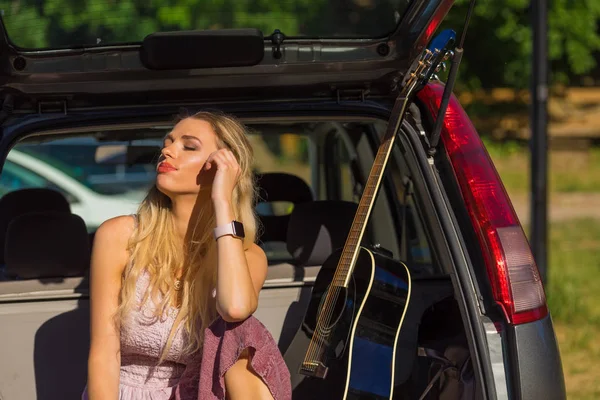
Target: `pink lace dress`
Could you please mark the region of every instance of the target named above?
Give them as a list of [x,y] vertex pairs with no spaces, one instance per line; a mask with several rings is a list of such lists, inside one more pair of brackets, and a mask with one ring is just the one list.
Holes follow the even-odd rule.
[[[197,399],[198,395],[198,388],[199,370],[201,362],[201,352],[191,355],[184,355],[183,351],[188,339],[182,326],[177,331],[166,359],[158,366],[158,362],[162,350],[166,344],[171,329],[176,317],[177,309],[173,307],[169,311],[168,315],[158,318],[154,315],[152,302],[148,301],[139,310],[132,313],[128,320],[123,323],[121,331],[121,361],[119,395],[119,400],[167,400],[174,398],[176,387],[181,395],[182,400]],[[149,282],[149,277],[147,273],[142,273],[137,281],[136,292],[137,301],[141,301]],[[81,398],[87,399],[87,389]]]
[[[176,318],[177,309],[171,308],[168,315],[158,319],[154,316],[152,302],[147,302],[122,325],[121,336],[121,363],[119,393],[119,400],[222,400],[226,398],[224,380],[225,373],[238,359],[243,350],[250,349],[252,355],[251,364],[253,368],[266,384],[275,400],[290,400],[292,396],[290,374],[274,339],[266,327],[258,320],[252,316],[242,322],[228,323],[219,317],[205,331],[203,350],[191,355],[184,355],[182,351],[187,343],[187,338],[183,327],[178,329],[166,360],[158,366],[160,353],[166,344],[170,330]],[[144,272],[138,280],[136,288],[136,299],[141,302],[149,282],[149,276]],[[87,389],[81,398],[87,400]]]
[[[243,350],[249,349],[252,355],[251,364],[253,368],[266,384],[275,400],[291,400],[291,385],[290,374],[275,341],[266,327],[253,316],[239,323],[228,323],[219,317],[205,331],[204,344],[203,349],[189,356],[182,353],[188,341],[184,330],[181,326],[175,334],[169,353],[164,361],[159,365],[160,354],[165,346],[176,317],[177,309],[173,307],[163,318],[155,318],[152,302],[147,302],[137,311],[132,313],[129,319],[122,324],[120,337],[121,351],[121,361],[119,395],[119,400],[225,400],[224,374],[238,359]],[[136,301],[141,302],[149,284],[149,275],[143,271],[136,284]],[[87,387],[82,394],[82,400],[88,400]],[[137,216],[133,215],[134,219],[137,224]]]

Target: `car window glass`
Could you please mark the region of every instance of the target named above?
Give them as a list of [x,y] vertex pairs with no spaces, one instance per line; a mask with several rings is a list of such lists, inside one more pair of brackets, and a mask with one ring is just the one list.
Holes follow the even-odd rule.
[[47,180],[31,171],[16,164],[8,160],[4,165],[0,179],[0,187],[3,194],[15,190],[30,188],[49,187],[49,183]]
[[[156,165],[163,137],[171,127],[165,125],[148,130],[132,129],[115,133],[111,131],[54,138],[40,135],[18,142],[10,151],[0,178],[0,194],[31,187],[56,189],[64,194],[71,206],[71,212],[82,217],[89,231],[93,232],[103,222],[115,216],[135,213],[148,190],[155,183]],[[272,172],[288,174],[303,181],[316,198],[320,191],[319,163],[317,155],[322,145],[319,141],[318,123],[299,123],[294,125],[272,124],[267,128],[251,124],[249,137],[254,153],[254,172],[264,174]],[[292,213],[294,205],[290,202],[259,202],[256,209],[259,219],[264,216],[284,216]],[[284,238],[277,243],[263,243],[269,259],[291,259]],[[151,153],[132,163],[129,154],[130,148],[156,145],[156,154]],[[344,182],[351,182],[347,169],[343,166]],[[342,155],[342,161],[347,165],[347,155]],[[284,191],[290,188],[282,187]]]
[[[313,176],[316,163],[311,161],[309,150],[311,140],[308,134],[286,133],[282,126],[282,134],[264,134],[259,131],[249,136],[254,150],[254,171],[259,174],[278,173],[290,174],[303,180],[311,189],[315,193]],[[284,218],[293,212],[294,204],[286,201],[268,202],[263,201],[269,199],[259,199],[256,209],[260,221],[264,221],[262,217],[276,216]],[[287,249],[285,238],[280,238],[284,240],[273,240],[267,241],[263,240],[259,243],[271,261],[288,261],[292,258]],[[280,189],[285,191],[286,187]]]
[[[134,142],[106,142],[91,135],[40,141],[36,138],[18,143],[10,150],[0,178],[0,194],[28,188],[45,188],[59,191],[70,204],[72,212],[82,217],[89,231],[94,231],[105,220],[120,215],[135,213],[139,204],[153,183],[155,176],[155,165],[156,159],[154,155],[147,160],[130,165],[125,156],[127,145],[133,146],[151,143],[158,147],[160,140],[145,140]],[[109,155],[101,150],[110,148],[117,149]],[[161,148],[148,146],[157,150]]]
[[10,161],[6,161],[3,167],[2,173],[0,177],[0,197],[9,192],[29,188],[48,188],[60,192],[71,203],[75,203],[78,201],[76,197],[53,182],[18,164]]
[[2,21],[7,31],[9,40],[19,47],[32,49],[100,46],[139,43],[148,35],[155,32],[197,30],[251,28],[260,29],[266,37],[278,28],[288,37],[340,38],[382,37],[392,32],[401,20],[411,1],[405,0],[386,0],[370,1],[338,0],[334,2],[323,0],[287,0],[274,2],[264,1],[217,1],[195,0],[180,1],[118,2],[103,0],[92,0],[70,3],[66,8],[62,2],[40,0],[33,2],[4,2],[0,7]]
[[[422,215],[418,207],[418,203],[414,189],[414,182],[400,150],[398,143],[396,141],[395,147],[392,153],[387,173],[391,176],[398,205],[398,212],[400,223],[398,238],[399,237],[401,252],[401,259],[405,260],[417,271],[426,274],[432,274],[434,262]],[[402,234],[404,230],[404,238]]]
[[361,187],[357,181],[352,171],[349,149],[344,141],[340,140],[336,146],[340,184],[340,200],[359,202],[361,191]]

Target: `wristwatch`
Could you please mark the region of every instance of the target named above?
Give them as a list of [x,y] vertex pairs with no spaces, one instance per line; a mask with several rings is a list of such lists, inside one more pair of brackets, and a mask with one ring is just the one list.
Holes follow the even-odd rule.
[[224,225],[218,226],[214,229],[214,236],[216,240],[222,236],[226,235],[230,235],[236,238],[243,239],[245,236],[243,224],[239,221],[233,220],[232,222]]

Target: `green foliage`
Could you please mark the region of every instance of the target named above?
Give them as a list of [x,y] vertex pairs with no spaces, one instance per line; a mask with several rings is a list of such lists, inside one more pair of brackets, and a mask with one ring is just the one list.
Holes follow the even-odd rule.
[[[20,47],[31,48],[62,47],[66,44],[77,45],[104,44],[118,42],[139,42],[148,34],[158,31],[189,29],[239,28],[258,28],[267,36],[276,28],[288,35],[329,36],[383,35],[394,29],[396,12],[401,15],[406,3],[398,0],[377,1],[373,0],[346,0],[333,3],[326,0],[290,0],[284,1],[262,0],[0,0],[0,9],[11,40]],[[506,86],[527,87],[529,80],[532,48],[531,35],[530,0],[478,0],[465,42],[465,56],[461,67],[457,89]],[[600,0],[553,0],[549,2],[549,54],[552,61],[552,78],[554,82],[565,81],[570,77],[588,73],[596,66],[594,55],[600,48],[598,25],[600,18]],[[443,25],[461,32],[469,0],[457,0]]]
[[[20,47],[32,48],[57,47],[65,44],[82,45],[122,42],[139,42],[148,34],[158,31],[204,29],[252,27],[260,29],[267,35],[277,28],[295,35],[298,31],[298,19],[295,13],[297,8],[303,6],[306,1],[286,2],[282,3],[262,0],[154,0],[150,1],[136,0],[9,0],[0,1],[3,18],[12,41]],[[323,1],[309,1],[317,10]]]
[[[530,79],[532,49],[530,0],[478,0],[470,23],[465,42],[465,51],[459,75],[460,84],[457,88],[470,89],[510,86],[527,89]],[[566,83],[571,76],[589,73],[597,66],[593,55],[600,49],[600,32],[598,28],[600,20],[600,0],[553,0],[547,2],[549,6],[548,19],[549,28],[548,37],[549,55],[552,73],[550,78],[553,83]],[[443,26],[454,29],[460,35],[470,0],[457,0]]]
[[396,25],[395,11],[403,12],[398,0],[375,1],[367,0],[331,3],[326,0],[291,0],[283,1],[261,0],[0,0],[0,8],[10,39],[18,46],[28,48],[60,47],[66,45],[84,45],[121,42],[139,42],[148,34],[159,31],[216,29],[221,28],[258,28],[267,36],[277,28],[289,36],[381,36],[393,30]]

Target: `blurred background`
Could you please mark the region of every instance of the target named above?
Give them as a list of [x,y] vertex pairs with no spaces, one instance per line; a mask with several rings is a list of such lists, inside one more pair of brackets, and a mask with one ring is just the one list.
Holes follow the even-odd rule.
[[[548,56],[549,60],[548,139],[548,211],[547,276],[546,291],[559,343],[569,399],[600,399],[600,302],[600,176],[600,49],[600,1],[556,1],[548,1]],[[525,230],[531,239],[531,177],[530,168],[531,156],[530,93],[533,45],[532,38],[532,16],[529,0],[478,0],[466,39],[464,56],[455,92],[477,127],[504,183]],[[457,0],[445,25],[457,29],[465,14],[467,1]]]
[[[548,173],[548,273],[546,290],[560,345],[569,399],[600,399],[600,330],[600,158],[600,0],[555,0],[549,2],[548,19],[549,94],[548,109],[549,168]],[[115,41],[139,40],[149,33],[174,29],[201,29],[229,27],[257,27],[267,36],[276,28],[288,35],[300,35],[304,32],[321,32],[346,36],[357,34],[379,34],[388,28],[361,23],[374,17],[360,18],[365,13],[399,9],[396,5],[402,1],[355,0],[356,12],[325,15],[322,10],[325,4],[335,0],[297,0],[293,1],[231,0],[15,0],[0,2],[2,16],[12,40],[20,47],[58,47],[68,44],[100,44]],[[530,233],[530,137],[530,88],[532,65],[532,17],[529,0],[477,0],[464,48],[465,52],[454,91],[474,122],[488,149],[503,180],[526,232]],[[253,140],[260,171],[290,171],[309,180],[310,173],[307,163],[307,141],[301,135],[289,134],[271,140],[266,136],[256,135]],[[442,28],[452,28],[460,34],[469,0],[456,0]],[[27,184],[22,178],[3,173],[0,189],[11,190]],[[336,18],[350,18],[336,25]]]

